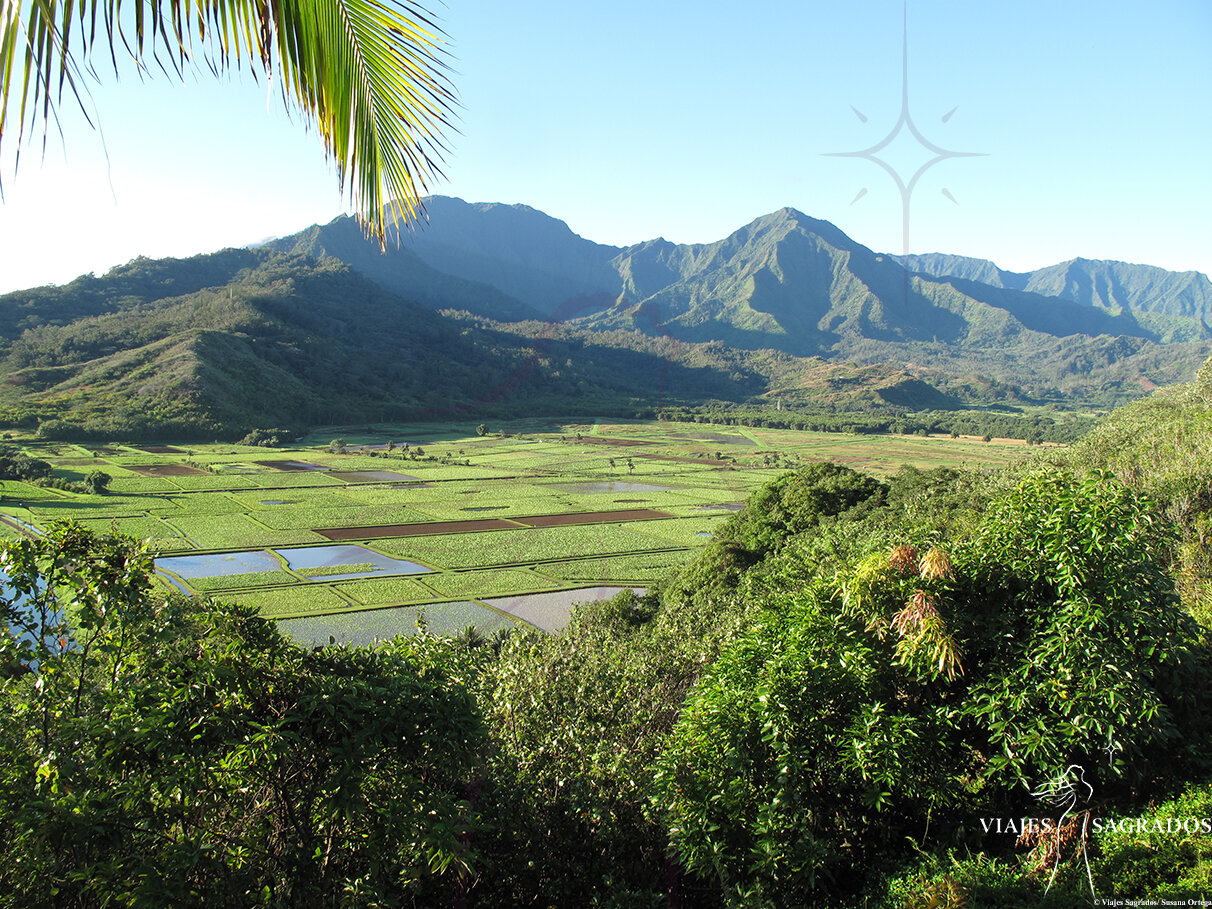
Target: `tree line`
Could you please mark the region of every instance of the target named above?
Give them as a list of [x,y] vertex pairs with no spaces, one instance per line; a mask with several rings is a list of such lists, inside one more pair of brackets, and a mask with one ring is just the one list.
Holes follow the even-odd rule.
[[784,410],[767,405],[760,407],[716,402],[705,406],[684,408],[669,407],[660,411],[662,418],[678,421],[808,431],[860,434],[942,435],[1019,439],[1035,444],[1052,443],[1069,444],[1084,436],[1094,424],[1093,419],[1073,419],[1058,421],[1047,415],[1026,415],[993,410],[968,409],[955,411],[939,411],[905,412],[892,409],[888,412]]

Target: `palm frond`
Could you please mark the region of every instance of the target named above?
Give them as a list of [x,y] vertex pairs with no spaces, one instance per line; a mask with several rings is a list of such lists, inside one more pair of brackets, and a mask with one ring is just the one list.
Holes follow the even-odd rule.
[[123,6],[122,0],[0,0],[0,143],[9,131],[9,104],[16,104],[18,142],[39,127],[44,138],[65,96],[80,101],[84,72],[95,77],[93,54],[103,50],[117,76],[120,58],[130,57],[143,73],[154,67],[177,77],[189,68],[203,65],[216,74],[244,66],[279,81],[286,106],[298,109],[316,126],[336,167],[342,192],[349,191],[366,232],[383,243],[389,223],[417,218],[428,181],[441,176],[440,162],[447,149],[442,137],[456,102],[449,78],[441,30],[414,0],[135,0]]

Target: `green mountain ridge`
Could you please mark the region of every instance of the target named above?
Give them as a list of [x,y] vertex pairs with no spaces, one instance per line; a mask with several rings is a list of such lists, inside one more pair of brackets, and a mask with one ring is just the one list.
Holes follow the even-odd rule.
[[[1074,267],[1039,275],[1034,284],[982,260],[936,256],[920,266],[955,274],[906,273],[898,258],[873,252],[832,225],[787,207],[764,216],[712,244],[676,244],[661,238],[619,249],[580,238],[564,223],[526,206],[475,204],[438,197],[429,200],[430,223],[382,255],[349,217],[259,246],[178,260],[137,259],[104,275],[0,296],[0,419],[11,426],[42,426],[44,435],[221,437],[259,427],[563,412],[627,414],[715,401],[757,407],[774,399],[819,413],[929,410],[1022,403],[1112,405],[1193,376],[1212,348],[1197,302],[1199,282],[1154,269],[1132,284],[1124,271],[1110,307],[1031,291],[1061,281],[1078,287]],[[853,368],[869,371],[860,390],[841,379]],[[1122,305],[1148,296],[1151,309]]]
[[[907,359],[897,345],[943,343],[997,361],[1009,347],[1032,355],[1062,337],[1130,337],[1163,344],[1212,340],[1206,319],[1205,277],[1082,259],[1030,274],[1007,273],[985,260],[935,254],[911,259],[912,277],[907,278],[899,257],[877,254],[830,223],[787,207],[763,216],[713,244],[676,244],[660,238],[622,248],[600,245],[578,236],[565,223],[526,206],[475,204],[436,195],[427,199],[429,222],[403,238],[403,245],[432,269],[491,286],[548,316],[590,330],[632,330],[694,342],[719,341],[748,350],[772,348],[796,355],[853,359],[873,343],[888,345],[879,355],[891,360]],[[351,232],[352,220],[338,221],[277,242],[277,248],[336,255],[385,285],[413,265],[395,252],[368,266],[365,255],[345,251],[337,235]],[[507,322],[516,314],[484,298],[474,312]],[[1199,362],[1174,349],[1184,365],[1178,377],[1187,379]]]
[[[550,316],[569,298],[613,291],[617,276],[608,264],[619,249],[590,242],[573,233],[566,224],[528,206],[491,203],[468,203],[452,197],[432,196],[426,199],[426,222],[388,234],[386,255],[380,255],[376,245],[365,240],[353,218],[340,217],[327,224],[266,244],[279,251],[334,255],[389,289],[406,296],[417,296],[417,261],[440,273],[473,282],[471,300],[478,293],[480,314],[502,319],[528,318],[536,312]],[[508,305],[487,297],[485,286],[516,301]],[[532,309],[528,315],[511,310],[519,302]],[[453,296],[445,286],[438,293]]]
[[[136,261],[103,278],[86,277],[63,287],[34,289],[0,297],[0,313],[22,312],[0,339],[0,416],[7,425],[41,426],[45,436],[96,437],[174,435],[180,438],[230,437],[256,427],[402,419],[454,419],[503,413],[539,414],[575,410],[621,413],[649,407],[658,397],[679,405],[710,398],[741,400],[766,391],[767,379],[718,350],[663,349],[657,340],[623,339],[628,343],[591,343],[574,332],[558,337],[514,333],[468,317],[454,320],[389,292],[331,257],[322,261],[265,250],[223,252],[184,260]],[[186,282],[156,282],[174,272],[231,275],[229,283],[156,299],[154,287],[186,287]],[[45,308],[58,322],[37,318]],[[133,282],[144,288],[138,296],[130,293]],[[17,330],[29,318],[38,326]]]
[[957,277],[1015,290],[1022,290],[1109,310],[1124,310],[1200,320],[1206,328],[1212,320],[1212,283],[1206,275],[1196,271],[1174,272],[1153,266],[1115,261],[1077,258],[1025,273],[1004,271],[988,260],[935,253],[909,256],[908,265],[912,271],[937,277]]
[[850,356],[857,341],[890,343],[941,342],[969,349],[996,348],[1010,344],[1044,344],[1046,337],[1121,335],[1158,341],[1158,334],[1128,311],[1111,312],[1066,300],[955,277],[907,276],[896,258],[878,254],[852,240],[834,226],[787,208],[755,221],[716,244],[687,247],[648,244],[626,250],[613,260],[623,274],[668,274],[675,278],[657,290],[633,281],[634,298],[624,295],[609,312],[580,319],[588,327],[628,327],[698,341],[716,338],[744,348],[776,347],[798,355]]
[[387,290],[432,309],[452,308],[511,321],[519,321],[542,316],[540,311],[491,285],[466,277],[456,277],[433,268],[407,247],[399,244],[399,236],[393,236],[383,251],[367,240],[356,220],[340,216],[325,226],[315,225],[289,238],[267,242],[262,248],[320,259],[329,256],[340,260]]

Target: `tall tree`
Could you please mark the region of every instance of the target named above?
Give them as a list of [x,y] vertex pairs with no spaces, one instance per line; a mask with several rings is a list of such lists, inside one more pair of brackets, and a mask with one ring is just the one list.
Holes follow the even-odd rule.
[[349,190],[366,232],[383,243],[388,225],[417,216],[427,179],[441,175],[439,164],[445,147],[440,134],[454,101],[439,30],[414,0],[134,0],[124,5],[120,0],[0,0],[0,142],[15,118],[19,139],[39,127],[44,135],[65,96],[82,104],[84,73],[94,74],[94,54],[109,59],[117,76],[119,58],[129,55],[142,73],[155,67],[178,76],[200,64],[217,75],[246,65],[279,82],[286,106],[298,109],[317,128],[336,167],[342,191]]

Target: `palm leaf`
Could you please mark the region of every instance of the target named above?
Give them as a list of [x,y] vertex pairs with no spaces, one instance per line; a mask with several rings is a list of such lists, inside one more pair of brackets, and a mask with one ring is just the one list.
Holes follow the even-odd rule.
[[9,130],[9,104],[15,104],[19,143],[27,132],[41,129],[43,141],[65,96],[74,98],[83,110],[84,73],[95,76],[93,56],[101,48],[117,75],[120,58],[131,57],[142,73],[154,66],[173,76],[201,63],[216,74],[245,66],[280,83],[284,101],[314,123],[335,166],[342,192],[349,191],[367,234],[384,243],[388,223],[417,218],[428,181],[441,175],[439,165],[446,148],[441,136],[456,102],[447,72],[441,31],[413,0],[136,0],[123,6],[122,0],[0,0],[0,143]]

